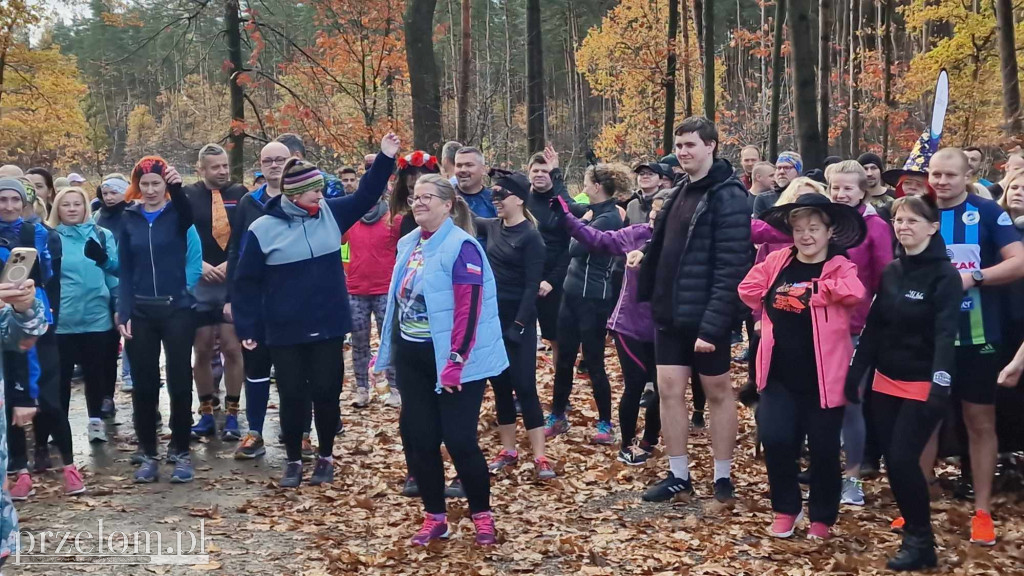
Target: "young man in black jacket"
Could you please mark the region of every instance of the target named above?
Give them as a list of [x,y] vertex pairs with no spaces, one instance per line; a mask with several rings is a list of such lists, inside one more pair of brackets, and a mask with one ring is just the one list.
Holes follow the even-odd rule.
[[649,489],[642,498],[647,501],[663,501],[694,493],[688,469],[688,422],[685,398],[686,384],[694,373],[699,374],[712,411],[711,429],[714,458],[714,495],[721,503],[734,500],[734,489],[730,476],[737,431],[737,413],[730,377],[730,334],[741,309],[737,288],[750,266],[750,215],[746,189],[734,176],[729,162],[715,157],[720,142],[715,124],[703,117],[689,117],[675,130],[675,152],[689,181],[675,189],[656,219],[653,238],[644,251],[630,253],[627,265],[640,267],[639,298],[652,303],[652,314],[657,327],[655,347],[662,422],[670,469],[668,477]]

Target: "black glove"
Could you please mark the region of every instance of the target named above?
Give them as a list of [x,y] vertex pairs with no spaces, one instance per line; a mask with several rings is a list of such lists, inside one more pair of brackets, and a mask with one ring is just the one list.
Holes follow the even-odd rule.
[[84,249],[84,255],[95,262],[97,266],[102,266],[107,262],[109,258],[104,247],[99,244],[95,239],[91,238],[87,240]]
[[860,379],[852,377],[852,374],[848,374],[844,388],[844,394],[848,403],[854,405],[860,404],[862,400],[860,392]]
[[557,194],[550,200],[549,204],[552,214],[558,222],[562,222],[565,218],[567,213],[566,206],[563,199]]
[[517,322],[515,322],[504,332],[504,340],[510,344],[518,346],[521,342],[525,331],[525,327]]
[[946,372],[941,371],[934,374],[931,384],[928,398],[926,402],[928,408],[941,414],[944,414],[948,403],[951,391],[951,376]]

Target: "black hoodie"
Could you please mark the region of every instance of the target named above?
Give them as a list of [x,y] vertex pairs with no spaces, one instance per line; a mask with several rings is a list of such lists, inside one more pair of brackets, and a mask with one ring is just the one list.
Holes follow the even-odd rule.
[[958,333],[960,308],[963,297],[962,278],[948,258],[944,241],[937,233],[922,253],[912,256],[902,253],[885,268],[851,365],[848,382],[861,382],[864,377],[873,378],[872,370],[877,370],[891,379],[910,382],[932,382],[935,374],[946,373],[935,381],[950,383],[955,376],[955,341]]
[[569,252],[570,236],[558,217],[551,211],[550,202],[556,195],[561,196],[566,202],[575,216],[580,217],[587,211],[587,206],[575,203],[569,195],[560,168],[554,168],[550,173],[552,188],[544,193],[531,189],[526,206],[537,221],[537,228],[545,242],[546,254],[542,281],[546,281],[557,291],[565,281],[570,260]]

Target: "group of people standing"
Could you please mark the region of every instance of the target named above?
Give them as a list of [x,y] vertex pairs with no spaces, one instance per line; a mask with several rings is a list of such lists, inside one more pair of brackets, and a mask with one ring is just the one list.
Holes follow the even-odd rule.
[[[490,474],[519,466],[516,420],[522,414],[537,480],[557,477],[545,446],[570,430],[570,397],[577,374],[587,374],[598,411],[589,442],[618,446],[617,459],[631,467],[647,464],[663,437],[667,474],[644,493],[644,501],[664,502],[696,493],[689,462],[689,429],[704,426],[707,405],[714,460],[709,492],[725,505],[737,498],[732,472],[739,416],[731,372],[734,334],[746,325],[750,381],[739,397],[755,409],[775,515],[770,534],[791,537],[803,518],[800,461],[806,447],[809,463],[808,538],[828,539],[842,504],[865,505],[861,476],[882,456],[900,509],[904,543],[889,565],[900,571],[936,565],[928,495],[943,421],[962,422],[964,476],[973,481],[972,541],[989,546],[997,539],[990,511],[996,462],[996,387],[1015,385],[1024,365],[1024,329],[1008,305],[1024,281],[1024,248],[1015,221],[1024,214],[1024,169],[997,183],[999,204],[968,182],[971,165],[963,150],[946,148],[931,157],[928,171],[889,171],[873,153],[804,173],[800,155],[785,151],[772,166],[752,146],[742,149],[740,171],[720,156],[718,128],[706,118],[690,117],[676,127],[673,154],[635,167],[596,162],[584,170],[582,196],[570,197],[557,152],[551,147],[532,155],[524,171],[488,170],[481,150],[449,142],[438,158],[420,150],[400,157],[398,138],[389,133],[359,179],[347,168],[336,179],[306,160],[301,138],[287,134],[260,150],[261,185],[252,191],[231,182],[227,151],[212,143],[198,153],[198,182],[185,186],[177,171],[157,155],[141,159],[128,176],[107,175],[93,196],[75,185],[56,190],[48,171],[33,169],[39,180],[0,177],[0,236],[8,247],[34,247],[39,257],[32,279],[19,286],[0,284],[1,322],[4,352],[9,468],[17,473],[7,495],[19,500],[31,496],[23,427],[35,417],[36,471],[48,469],[50,435],[61,452],[67,494],[86,490],[74,463],[67,415],[73,371],[80,365],[85,379],[90,441],[107,441],[103,418],[111,416],[121,340],[139,446],[135,482],[156,482],[160,476],[158,437],[162,353],[170,402],[170,482],[187,483],[195,477],[188,449],[192,438],[217,434],[214,364],[223,357],[226,411],[220,437],[240,441],[234,457],[247,460],[265,454],[263,431],[274,370],[286,457],[281,487],[302,485],[305,461],[314,461],[309,485],[334,480],[333,443],[342,426],[343,348],[350,333],[357,409],[371,403],[371,371],[386,373],[389,405],[399,407],[407,473],[402,493],[422,498],[426,514],[413,545],[448,537],[445,497],[466,497],[480,545],[497,540],[490,500]],[[487,382],[493,387],[501,449],[489,462],[479,446],[477,428]],[[555,375],[549,412],[545,415],[537,387],[538,339],[550,346]],[[624,380],[616,430],[604,352],[610,333]],[[455,465],[457,478],[446,486],[441,444]],[[375,358],[369,341],[373,323],[381,339]],[[192,422],[193,379],[199,400],[199,420]],[[243,389],[248,431],[239,422]],[[693,418],[685,398],[693,388]],[[309,440],[315,424],[319,449]]]

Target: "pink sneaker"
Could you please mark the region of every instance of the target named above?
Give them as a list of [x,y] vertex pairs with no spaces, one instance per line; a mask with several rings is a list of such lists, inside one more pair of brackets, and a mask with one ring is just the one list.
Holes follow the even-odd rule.
[[65,486],[65,495],[75,495],[84,493],[86,490],[82,476],[74,464],[63,467],[63,471]]
[[35,493],[30,475],[26,472],[18,473],[15,483],[10,488],[10,495],[12,500],[17,501],[23,501],[34,495]]
[[422,527],[410,541],[413,546],[427,546],[431,541],[439,539],[447,539],[449,535],[449,531],[446,514],[435,514],[425,513]]
[[821,522],[812,522],[809,527],[807,535],[808,539],[825,541],[831,538],[830,526],[827,525]]
[[801,510],[796,516],[792,515],[776,513],[773,523],[770,529],[771,535],[778,538],[788,538],[792,536],[796,526],[803,518],[803,513]]
[[484,546],[489,546],[496,543],[496,537],[495,526],[492,513],[488,512],[482,512],[472,515],[472,520],[476,529],[476,537],[475,541],[477,545]]

